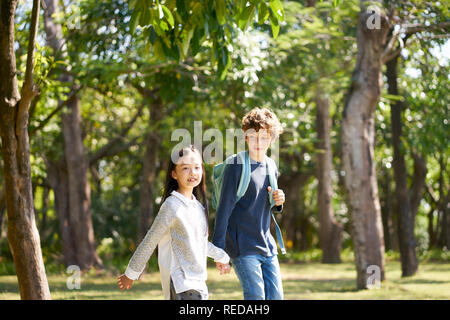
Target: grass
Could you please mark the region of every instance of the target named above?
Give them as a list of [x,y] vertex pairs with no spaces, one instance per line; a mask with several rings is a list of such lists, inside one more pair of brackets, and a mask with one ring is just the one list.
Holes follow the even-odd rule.
[[[282,274],[285,299],[303,300],[308,299],[357,299],[441,299],[450,300],[450,263],[424,262],[420,264],[418,273],[414,277],[401,278],[400,264],[398,261],[386,261],[386,274],[387,280],[383,282],[380,289],[356,291],[356,272],[353,262],[344,262],[340,264],[321,264],[317,262],[301,263],[281,263]],[[105,272],[98,274],[90,272],[82,275],[80,289],[69,290],[66,284],[69,274],[52,274],[48,276],[52,299],[94,299],[163,299],[160,282],[159,272],[146,273],[141,280],[136,282],[131,290],[122,292],[118,288],[116,284],[117,273]],[[220,276],[214,267],[208,267],[208,287],[210,291],[210,299],[224,300],[233,299],[243,299],[242,291],[236,276],[233,271],[229,274]],[[16,276],[0,276],[0,300],[5,299],[15,300],[20,298],[18,288]]]

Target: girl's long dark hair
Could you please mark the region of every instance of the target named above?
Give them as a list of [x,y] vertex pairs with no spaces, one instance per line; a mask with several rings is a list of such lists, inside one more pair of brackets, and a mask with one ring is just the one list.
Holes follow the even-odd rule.
[[177,180],[172,177],[172,172],[175,168],[177,164],[174,161],[174,159],[178,159],[190,152],[193,152],[198,154],[202,162],[202,177],[199,185],[193,188],[193,192],[194,196],[200,201],[205,209],[205,214],[207,229],[208,231],[209,221],[209,213],[206,195],[206,175],[201,154],[199,150],[193,145],[190,145],[181,149],[174,150],[169,160],[169,163],[167,169],[166,180],[163,192],[163,196],[161,204],[170,196],[172,191],[176,190],[179,188]]

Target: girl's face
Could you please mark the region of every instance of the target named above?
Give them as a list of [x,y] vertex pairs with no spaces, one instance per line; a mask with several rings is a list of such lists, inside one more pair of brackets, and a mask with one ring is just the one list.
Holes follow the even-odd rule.
[[265,129],[261,129],[257,131],[253,129],[249,129],[245,131],[245,139],[249,148],[249,150],[252,154],[265,155],[272,141],[271,134],[269,130]]
[[202,177],[203,171],[202,167],[202,163],[200,155],[195,152],[188,152],[188,153],[179,158],[174,170],[172,170],[172,177],[177,180],[179,187],[183,189],[192,189],[200,184]]

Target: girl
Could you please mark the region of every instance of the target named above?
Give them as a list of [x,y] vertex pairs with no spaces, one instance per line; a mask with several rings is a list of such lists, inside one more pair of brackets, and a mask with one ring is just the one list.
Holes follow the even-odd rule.
[[[208,241],[208,212],[205,187],[205,173],[200,152],[192,144],[172,154],[168,168],[165,188],[161,207],[151,227],[133,255],[124,274],[118,277],[118,284],[120,289],[130,289],[134,280],[139,278],[156,246],[158,244],[158,261],[164,298],[175,300],[204,300],[208,298],[208,292],[206,284],[207,272],[207,256],[211,257],[219,266],[220,274],[230,272],[229,257],[223,250],[216,247]],[[197,197],[201,197],[203,204],[198,201]]]

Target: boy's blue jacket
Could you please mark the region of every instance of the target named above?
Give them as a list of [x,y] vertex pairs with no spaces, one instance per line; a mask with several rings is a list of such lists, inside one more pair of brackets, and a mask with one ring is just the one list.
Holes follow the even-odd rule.
[[[216,212],[215,227],[212,241],[214,245],[225,250],[232,258],[242,255],[260,254],[266,256],[277,254],[277,247],[274,239],[270,232],[271,214],[270,210],[271,206],[269,199],[267,187],[270,186],[267,168],[264,162],[258,162],[251,160],[251,170],[250,181],[246,192],[242,198],[234,205],[236,198],[236,191],[239,184],[242,168],[242,164],[238,162],[226,166],[220,199]],[[282,212],[282,206],[277,206],[274,212]]]

